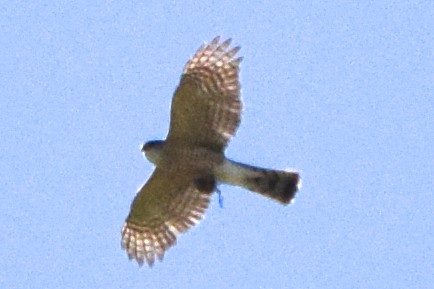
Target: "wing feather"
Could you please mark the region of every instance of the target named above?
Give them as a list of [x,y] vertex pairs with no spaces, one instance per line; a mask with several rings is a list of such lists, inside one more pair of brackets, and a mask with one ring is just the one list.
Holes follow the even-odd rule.
[[172,103],[170,128],[166,141],[186,145],[204,146],[219,152],[223,151],[230,139],[235,133],[240,121],[242,105],[240,98],[239,67],[242,58],[234,58],[240,47],[229,48],[232,39],[220,43],[220,37],[215,37],[210,44],[201,46],[192,58],[187,62],[179,85],[174,95]]
[[209,204],[211,192],[200,191],[194,184],[195,175],[186,173],[173,172],[169,172],[156,168],[154,172],[148,181],[139,191],[132,204],[130,213],[122,229],[122,248],[126,250],[130,259],[135,259],[141,266],[145,261],[152,267],[156,258],[162,260],[165,252],[176,243],[176,239],[179,234],[184,232],[197,223],[202,219],[203,215]]

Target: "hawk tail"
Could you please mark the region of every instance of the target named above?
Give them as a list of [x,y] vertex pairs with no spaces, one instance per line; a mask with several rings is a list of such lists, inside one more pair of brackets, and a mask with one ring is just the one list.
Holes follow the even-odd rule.
[[299,173],[292,171],[266,169],[243,164],[228,160],[226,160],[219,175],[221,180],[226,183],[243,187],[251,191],[256,192],[267,197],[284,204],[289,204],[300,187],[300,177]]

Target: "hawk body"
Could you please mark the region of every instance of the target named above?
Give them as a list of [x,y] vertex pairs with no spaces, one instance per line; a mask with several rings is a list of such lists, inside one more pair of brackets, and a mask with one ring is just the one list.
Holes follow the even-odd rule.
[[260,168],[232,161],[225,157],[224,151],[230,139],[235,133],[240,121],[242,105],[240,98],[240,87],[238,75],[241,58],[234,58],[240,47],[229,49],[231,39],[221,42],[217,37],[208,44],[200,47],[192,58],[187,62],[172,101],[170,127],[165,141],[149,141],[141,148],[145,155],[156,167],[150,178],[137,194],[131,206],[131,210],[122,230],[122,246],[127,252],[130,259],[135,259],[140,265],[146,261],[151,267],[157,258],[162,261],[165,251],[175,244],[177,236],[200,221],[209,204],[211,194],[215,191],[218,183],[225,183],[243,187],[251,191],[259,193],[283,204],[289,204],[297,191],[300,178],[298,173]]

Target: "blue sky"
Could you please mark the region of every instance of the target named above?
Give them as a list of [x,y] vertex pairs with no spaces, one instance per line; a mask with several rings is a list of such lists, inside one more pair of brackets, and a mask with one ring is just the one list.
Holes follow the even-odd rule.
[[[14,1],[0,4],[0,179],[1,183],[0,222],[0,288],[430,288],[434,282],[434,5],[431,1],[276,1],[194,1],[149,3],[139,2],[68,1],[19,3]],[[241,84],[244,107],[241,125],[226,154],[236,160],[271,168],[296,168],[302,172],[303,186],[293,205],[285,207],[242,189],[223,185],[224,208],[220,208],[216,194],[204,220],[178,239],[177,245],[168,251],[163,262],[150,269],[130,262],[120,247],[120,231],[136,191],[153,171],[152,165],[143,158],[139,148],[146,140],[164,138],[168,130],[170,101],[184,65],[200,44],[218,35],[234,38],[234,44],[242,46]]]

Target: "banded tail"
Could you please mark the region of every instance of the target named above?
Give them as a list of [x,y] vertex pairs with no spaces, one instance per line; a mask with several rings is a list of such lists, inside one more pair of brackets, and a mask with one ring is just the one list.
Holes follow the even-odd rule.
[[226,159],[222,166],[218,170],[216,174],[218,178],[221,182],[246,188],[251,191],[256,192],[281,203],[286,204],[290,203],[294,197],[300,186],[300,173],[287,171],[267,169],[252,166],[236,162]]

